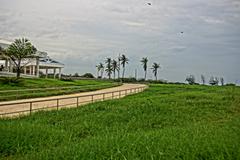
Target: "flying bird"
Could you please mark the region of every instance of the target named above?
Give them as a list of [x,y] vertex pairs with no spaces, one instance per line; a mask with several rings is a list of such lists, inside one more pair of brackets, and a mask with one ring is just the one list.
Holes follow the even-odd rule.
[[151,5],[153,4],[149,2],[149,3],[146,4]]
[[181,32],[182,35],[184,32]]

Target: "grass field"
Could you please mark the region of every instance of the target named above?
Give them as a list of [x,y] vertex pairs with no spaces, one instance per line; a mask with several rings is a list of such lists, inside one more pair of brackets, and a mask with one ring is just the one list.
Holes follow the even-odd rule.
[[3,159],[148,159],[197,159],[201,160],[206,159],[230,159],[235,160],[240,159],[240,87],[219,87],[199,86],[177,85],[152,85],[145,92],[129,96],[122,99],[95,103],[84,106],[79,108],[37,113],[31,116],[10,120],[0,120],[0,158]]
[[[117,86],[120,85],[117,83],[113,83],[112,81],[96,80],[79,80],[67,81],[51,79],[21,79],[19,83],[6,83],[6,79],[4,78],[0,78],[0,101],[14,100],[19,99],[30,98],[39,97],[43,97],[57,95],[67,94],[80,92],[89,91]],[[56,87],[59,89],[54,89]]]

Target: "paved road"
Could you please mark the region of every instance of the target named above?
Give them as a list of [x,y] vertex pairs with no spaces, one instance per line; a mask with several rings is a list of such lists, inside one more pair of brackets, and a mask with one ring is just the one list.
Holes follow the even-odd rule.
[[[11,113],[13,114],[3,115],[1,116],[3,117],[8,116],[18,116],[22,114],[29,114],[30,108],[30,102],[32,102],[32,107],[31,107],[33,111],[45,110],[64,108],[76,107],[84,104],[91,103],[93,102],[91,101],[100,101],[115,98],[121,98],[127,95],[132,94],[136,91],[137,92],[143,91],[141,90],[135,90],[135,88],[146,87],[148,86],[141,84],[124,84],[121,86],[111,88],[103,89],[95,91],[79,93],[71,94],[67,95],[53,96],[49,97],[37,98],[19,100],[4,102],[0,102],[0,114]],[[116,92],[114,93],[108,93],[110,92]],[[20,113],[14,113],[16,112],[22,112]],[[19,104],[19,103],[23,103],[24,104]],[[75,98],[78,97],[80,98]]]

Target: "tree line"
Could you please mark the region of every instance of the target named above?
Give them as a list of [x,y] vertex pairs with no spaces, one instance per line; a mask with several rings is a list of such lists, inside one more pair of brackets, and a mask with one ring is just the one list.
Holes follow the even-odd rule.
[[[113,75],[113,79],[116,79],[116,72],[117,74],[117,79],[123,79],[125,78],[125,74],[126,66],[129,62],[129,58],[126,57],[126,55],[122,54],[116,59],[109,58],[106,58],[104,62],[100,62],[97,66],[96,64],[97,72],[97,77],[99,78],[103,78],[104,71],[107,74],[108,78],[108,79],[112,79],[112,75]],[[149,61],[147,57],[143,57],[140,61],[142,66],[143,66],[144,76],[144,80],[148,79],[147,78],[148,63]],[[160,64],[154,62],[151,68],[156,81],[157,80],[158,72],[158,71],[160,68]],[[122,69],[122,74],[120,78],[121,71]]]
[[[223,77],[218,78],[218,77],[211,76],[208,83],[211,85],[219,85],[219,83],[223,86],[225,84],[224,79]],[[191,85],[193,84],[197,84],[196,81],[195,77],[194,75],[190,75],[186,77],[186,81]],[[204,86],[206,83],[206,79],[204,75],[201,75],[201,81]]]

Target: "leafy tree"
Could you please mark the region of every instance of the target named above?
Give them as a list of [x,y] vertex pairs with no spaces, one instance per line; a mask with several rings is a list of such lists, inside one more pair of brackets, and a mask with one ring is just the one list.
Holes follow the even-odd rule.
[[80,74],[76,73],[75,72],[74,77],[79,77],[79,75]]
[[153,70],[154,77],[155,75],[155,80],[157,81],[158,68],[159,69],[160,68],[160,64],[154,63],[153,64],[151,69]]
[[205,81],[205,76],[203,75],[201,75],[201,80],[203,85],[205,85],[206,79]]
[[115,79],[115,75],[116,71],[120,70],[119,69],[118,62],[116,60],[112,60],[112,70],[114,75],[114,79]]
[[189,75],[188,77],[187,75],[186,81],[191,85],[195,84],[195,79],[194,75]]
[[210,77],[209,84],[212,85],[218,85],[219,83],[219,79],[216,77],[212,77],[214,76]]
[[35,55],[37,50],[31,43],[28,39],[24,38],[21,39],[17,39],[11,44],[9,46],[4,54],[11,59],[11,60],[15,65],[17,74],[17,78],[19,78],[21,73],[21,69],[23,66],[24,61],[25,61],[25,65],[29,62],[26,62],[28,58],[33,58]]
[[145,57],[143,59],[142,57],[141,63],[142,63],[145,74],[144,78],[146,81],[147,71],[147,67],[148,59],[149,58]]
[[129,61],[129,59],[123,54],[120,58],[123,69],[122,76],[122,80],[124,78],[125,70],[126,63],[127,65]]
[[96,78],[90,73],[85,73],[85,74],[80,77],[87,78]]
[[220,81],[222,86],[224,86],[224,78],[222,77],[221,76]]
[[111,58],[107,58],[105,62],[106,64],[106,69],[105,70],[109,78],[110,79],[111,79],[111,75],[113,70],[112,67],[112,62]]

